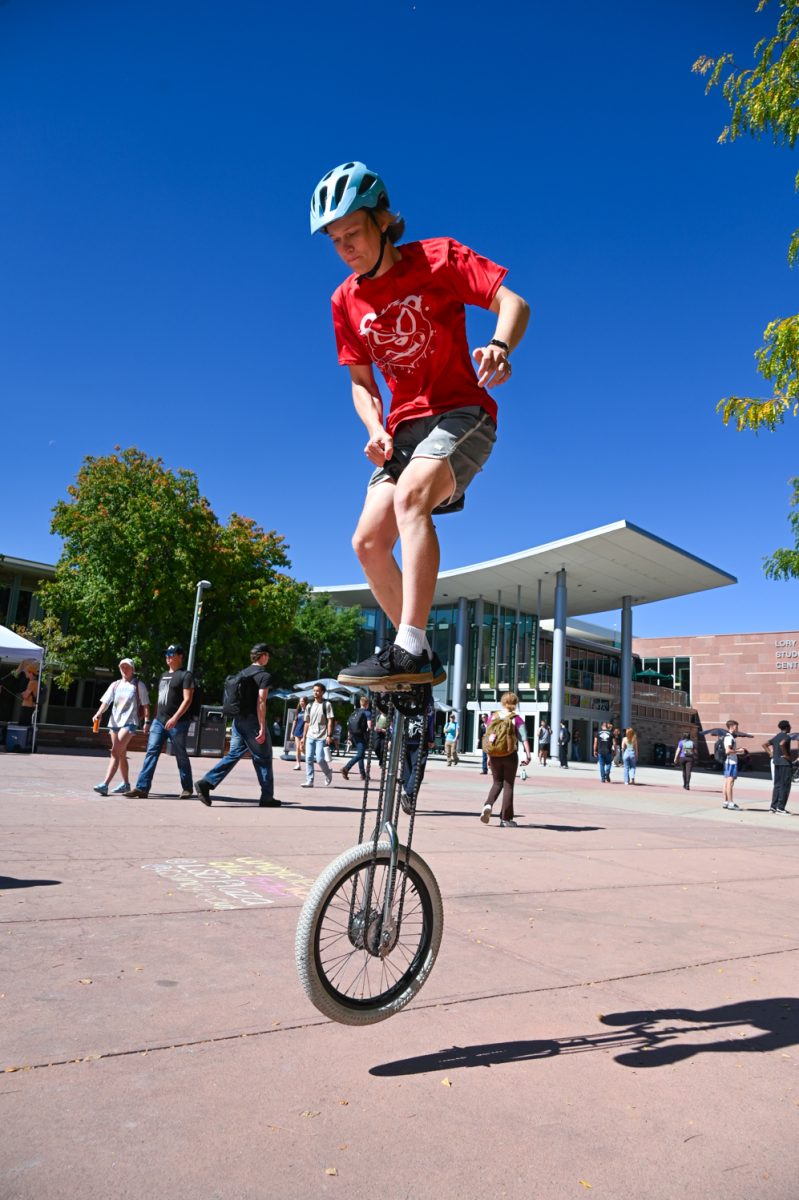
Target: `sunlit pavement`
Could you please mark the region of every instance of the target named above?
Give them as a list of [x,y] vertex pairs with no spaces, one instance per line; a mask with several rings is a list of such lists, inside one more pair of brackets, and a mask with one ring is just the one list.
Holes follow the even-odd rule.
[[308,1003],[295,974],[292,940],[302,899],[321,868],[356,840],[361,790],[355,775],[328,788],[300,789],[305,774],[275,763],[281,809],[258,809],[256,778],[248,761],[237,766],[207,809],[195,799],[180,802],[175,760],[161,760],[149,799],[98,798],[90,788],[103,775],[104,759],[66,754],[0,755],[2,978],[0,1196],[4,1200],[133,1197],[215,1200],[501,1197],[547,1200],[590,1195],[618,1200],[797,1199],[799,1171],[799,816],[772,817],[769,781],[743,776],[736,787],[740,812],[721,809],[721,776],[698,773],[686,793],[675,770],[640,769],[636,786],[601,785],[592,764],[534,766],[516,788],[518,829],[478,821],[488,782],[473,759],[452,768],[430,761],[413,843],[435,872],[445,900],[445,938],[431,977],[411,1007],[387,1022],[359,1030],[330,1023]]

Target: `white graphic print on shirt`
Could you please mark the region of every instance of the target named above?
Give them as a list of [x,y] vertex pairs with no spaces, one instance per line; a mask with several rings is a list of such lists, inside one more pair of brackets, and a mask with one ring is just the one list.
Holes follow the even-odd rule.
[[359,332],[367,341],[372,358],[381,369],[390,373],[400,369],[411,369],[427,352],[433,339],[434,329],[422,310],[422,296],[411,295],[402,300],[392,301],[379,315],[373,312],[365,314],[361,320]]

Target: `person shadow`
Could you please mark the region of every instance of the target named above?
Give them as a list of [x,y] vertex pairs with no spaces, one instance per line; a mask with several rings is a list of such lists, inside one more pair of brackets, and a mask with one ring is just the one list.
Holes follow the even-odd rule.
[[0,891],[22,888],[26,888],[38,886],[51,886],[60,885],[62,881],[49,879],[22,879],[0,876]]
[[[604,1014],[601,1019],[604,1025],[628,1026],[627,1033],[641,1037],[642,1044],[617,1056],[616,1061],[625,1066],[637,1068],[667,1066],[702,1053],[747,1052],[763,1053],[782,1050],[799,1042],[799,997],[774,997],[765,999],[741,1001],[708,1009],[671,1008]],[[707,1041],[707,1034],[722,1033],[718,1039]],[[686,1036],[702,1035],[700,1040],[684,1040]],[[754,1028],[760,1032],[743,1032]]]
[[[799,997],[775,997],[743,1001],[708,1009],[666,1008],[605,1014],[599,1018],[603,1025],[614,1027],[614,1032],[543,1040],[520,1040],[451,1047],[424,1055],[377,1064],[368,1073],[382,1078],[481,1067],[487,1068],[569,1054],[619,1049],[613,1060],[621,1065],[632,1068],[668,1066],[702,1053],[774,1052],[799,1043]],[[722,1036],[709,1041],[706,1036],[717,1032]],[[743,1034],[752,1028],[760,1032]]]

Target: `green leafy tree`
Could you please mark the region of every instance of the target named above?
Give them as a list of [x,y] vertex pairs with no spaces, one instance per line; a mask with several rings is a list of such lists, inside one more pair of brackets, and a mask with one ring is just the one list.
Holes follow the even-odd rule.
[[213,584],[203,603],[197,664],[208,690],[218,693],[224,675],[247,661],[251,644],[262,639],[279,644],[287,639],[308,586],[284,573],[290,564],[282,536],[262,529],[251,519],[233,514],[225,526],[219,523],[191,470],[171,470],[136,448],[85,459],[67,499],[56,503],[51,528],[64,542],[53,580],[44,584],[39,593],[45,621],[32,623],[31,633],[48,647],[48,658],[60,667],[60,684],[100,666],[114,667],[121,656],[134,657],[145,680],[153,679],[163,667],[163,649],[172,640],[181,640],[188,650],[197,581],[205,577]]
[[308,592],[298,610],[294,625],[284,647],[278,649],[270,662],[270,671],[282,685],[291,688],[297,683],[319,676],[335,676],[341,668],[351,662],[361,622],[361,611],[359,607],[337,609],[327,595]]
[[[739,70],[730,53],[713,58],[702,56],[694,64],[693,71],[708,78],[706,92],[720,85],[731,110],[731,118],[718,139],[720,143],[732,142],[746,134],[756,138],[770,133],[775,144],[793,149],[799,132],[799,0],[780,0],[777,28],[772,38],[763,38],[754,49],[754,67]],[[733,419],[738,430],[776,429],[786,416],[799,414],[799,314],[771,320],[764,332],[762,345],[755,353],[759,374],[773,387],[771,398],[732,396],[722,399],[717,406],[726,425]],[[791,235],[788,251],[788,263],[793,266],[799,256],[799,232],[799,228]],[[762,12],[771,0],[760,0],[756,12]],[[799,191],[799,175],[797,171],[794,187]]]
[[[799,0],[780,0],[776,32],[769,38],[763,38],[754,49],[754,67],[739,70],[731,54],[723,54],[719,58],[699,57],[692,70],[708,78],[706,92],[720,85],[732,113],[718,140],[724,144],[746,135],[758,138],[770,133],[775,144],[792,150],[799,136]],[[733,421],[738,431],[767,429],[774,432],[787,416],[799,414],[799,314],[773,319],[764,330],[763,345],[754,353],[759,373],[772,389],[772,396],[765,398],[733,395],[723,399],[717,405],[725,425]],[[795,536],[796,548],[778,550],[764,562],[767,576],[776,579],[799,578],[799,479],[792,479],[793,494],[789,519]],[[799,257],[799,228],[792,233],[788,247],[788,262],[792,268]],[[771,0],[758,0],[757,13],[762,12]],[[799,190],[799,170],[794,179],[795,190]]]

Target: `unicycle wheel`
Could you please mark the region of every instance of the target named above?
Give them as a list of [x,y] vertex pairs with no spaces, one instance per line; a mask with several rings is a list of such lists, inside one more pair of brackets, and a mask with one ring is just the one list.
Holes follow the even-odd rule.
[[382,907],[390,869],[390,847],[384,840],[376,846],[371,842],[355,846],[333,861],[315,882],[305,902],[298,923],[295,948],[297,966],[303,988],[314,1006],[327,1017],[348,1025],[366,1025],[386,1019],[403,1009],[421,989],[435,962],[443,930],[443,908],[439,888],[429,866],[416,854],[400,847],[395,886],[395,914],[403,881],[406,876],[404,904],[400,928],[382,933]]

